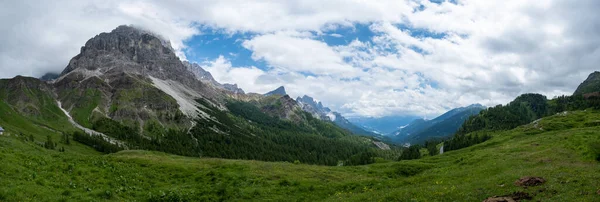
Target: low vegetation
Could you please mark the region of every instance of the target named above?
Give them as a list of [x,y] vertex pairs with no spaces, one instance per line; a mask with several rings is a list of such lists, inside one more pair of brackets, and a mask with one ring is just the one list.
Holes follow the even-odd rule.
[[[511,130],[490,132],[491,139],[479,144],[439,155],[422,157],[416,160],[389,161],[360,166],[322,166],[288,162],[269,162],[188,157],[177,156],[156,152],[128,150],[106,155],[99,155],[92,150],[73,151],[82,145],[74,141],[69,145],[57,140],[57,146],[66,148],[66,152],[44,148],[35,142],[43,140],[45,136],[36,136],[34,142],[13,135],[0,137],[0,178],[4,185],[0,187],[0,200],[9,201],[212,201],[220,200],[331,201],[481,201],[491,196],[502,196],[517,193],[528,196],[533,200],[562,201],[596,201],[599,197],[596,193],[600,186],[599,160],[600,128],[597,124],[600,115],[598,111],[587,110],[555,115]],[[538,176],[544,179],[545,183],[532,187],[524,188],[513,183],[525,176]]]
[[[357,165],[373,163],[376,157],[392,160],[396,155],[378,151],[367,138],[355,136],[348,132],[332,124],[315,119],[308,114],[306,123],[300,124],[275,118],[264,113],[256,106],[245,102],[229,102],[227,106],[231,112],[222,111],[202,100],[197,100],[205,106],[202,110],[210,114],[211,118],[197,119],[195,127],[188,131],[167,130],[151,123],[146,126],[152,126],[152,130],[146,130],[147,135],[142,135],[135,129],[108,118],[98,118],[92,125],[92,129],[101,132],[119,140],[126,142],[128,148],[132,149],[151,150],[192,157],[209,157],[271,161],[300,162],[310,164],[333,165]],[[92,147],[103,153],[117,152],[123,149],[105,141],[99,137],[90,137],[77,132],[73,134],[75,140]],[[399,152],[394,149],[389,152]]]

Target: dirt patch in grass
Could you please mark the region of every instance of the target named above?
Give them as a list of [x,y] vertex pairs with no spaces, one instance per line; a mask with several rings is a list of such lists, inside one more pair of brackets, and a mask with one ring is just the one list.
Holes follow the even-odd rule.
[[531,200],[532,198],[532,196],[525,192],[515,192],[513,193],[508,195],[502,196],[496,196],[490,197],[484,200],[484,202],[517,202],[523,200]]
[[527,176],[529,177],[522,177],[514,183],[515,185],[524,187],[537,186],[542,184],[546,182],[546,180],[540,177],[531,177]]

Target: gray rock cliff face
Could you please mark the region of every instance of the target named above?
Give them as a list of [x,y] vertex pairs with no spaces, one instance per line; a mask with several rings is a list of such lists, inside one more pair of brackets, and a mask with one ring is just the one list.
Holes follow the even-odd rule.
[[215,87],[230,91],[231,92],[235,94],[245,94],[245,92],[235,84],[221,84],[215,80],[211,73],[203,69],[201,66],[196,63],[191,63],[187,61],[186,61],[181,62],[186,66],[187,70],[191,72],[195,75],[197,79],[207,84],[212,85]]
[[[115,74],[126,73],[150,76],[164,80],[172,80],[177,81],[193,89],[200,90],[204,90],[203,84],[196,79],[188,70],[175,54],[172,48],[162,39],[148,32],[129,26],[120,26],[109,33],[102,33],[94,37],[86,42],[85,46],[81,48],[81,52],[71,60],[59,79],[66,77],[77,80],[88,78],[93,76],[110,77]],[[69,76],[74,73],[79,73],[75,75]]]
[[[62,102],[65,109],[71,112],[76,121],[83,125],[89,125],[93,119],[103,116],[119,121],[131,126],[139,126],[143,128],[144,123],[157,121],[164,125],[178,125],[184,127],[190,123],[190,119],[199,113],[194,113],[195,107],[187,105],[187,110],[183,109],[184,104],[196,98],[202,98],[216,105],[220,105],[219,100],[226,97],[225,93],[199,80],[180,60],[170,46],[169,42],[149,32],[129,26],[120,26],[108,33],[102,33],[87,41],[79,54],[70,60],[68,65],[56,80],[52,81],[58,95],[58,100]],[[159,81],[170,85],[158,85],[155,81]],[[181,112],[186,112],[187,117],[183,116]]]
[[334,121],[336,117],[335,116],[331,111],[329,108],[323,107],[322,103],[320,102],[316,102],[312,97],[305,95],[302,97],[298,97],[296,100],[299,104],[302,109],[303,110],[313,115],[313,117],[323,120]]

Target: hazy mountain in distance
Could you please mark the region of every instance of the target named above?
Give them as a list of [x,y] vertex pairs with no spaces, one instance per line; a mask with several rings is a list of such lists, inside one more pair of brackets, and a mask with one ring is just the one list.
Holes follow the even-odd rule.
[[391,138],[397,143],[401,143],[420,144],[431,138],[444,138],[454,134],[467,119],[472,116],[477,114],[486,107],[479,104],[473,104],[473,105],[453,109],[431,120],[418,119],[412,122],[407,126],[393,133]]
[[302,97],[297,97],[296,100],[303,110],[309,113],[314,117],[323,120],[334,122],[338,126],[347,130],[355,134],[360,135],[371,136],[376,137],[381,136],[377,134],[369,131],[357,126],[349,121],[343,116],[340,113],[333,111],[327,107],[324,107],[322,103],[317,101],[313,98],[309,96],[305,95]]
[[382,135],[387,135],[393,132],[398,130],[402,127],[407,125],[413,121],[413,120],[421,118],[417,116],[412,116],[406,115],[408,116],[389,116],[376,118],[368,117],[349,117],[348,120],[352,123],[366,130],[378,133]]

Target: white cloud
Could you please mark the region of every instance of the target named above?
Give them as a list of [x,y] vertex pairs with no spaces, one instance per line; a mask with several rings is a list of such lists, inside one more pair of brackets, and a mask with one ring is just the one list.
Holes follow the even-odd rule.
[[203,68],[211,73],[215,80],[221,83],[227,83],[236,84],[240,87],[246,91],[251,92],[267,92],[272,89],[276,88],[276,85],[262,85],[258,84],[259,78],[265,74],[265,72],[255,67],[239,67],[233,68],[231,62],[227,60],[224,56],[220,56],[213,61],[206,61],[201,64],[203,64],[202,68]]
[[350,76],[354,76],[358,73],[357,69],[345,63],[340,55],[339,55],[330,47],[326,43],[308,38],[289,35],[289,34],[276,33],[274,34],[268,34],[256,37],[243,43],[244,47],[253,51],[252,58],[255,60],[265,60],[273,67],[283,72],[295,71],[298,72],[303,72],[320,75],[339,74],[344,74]]

